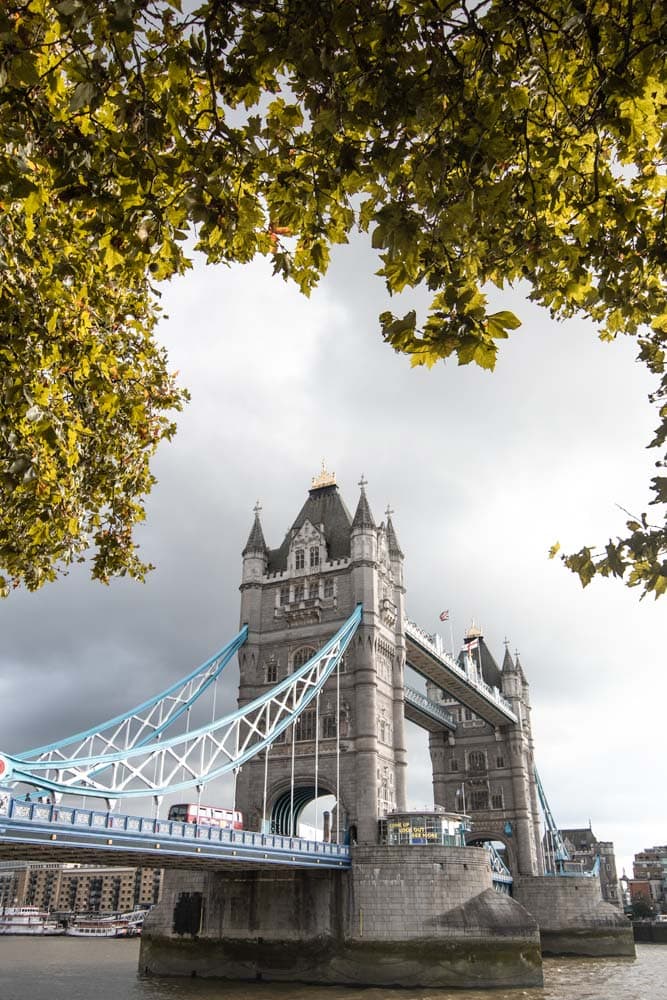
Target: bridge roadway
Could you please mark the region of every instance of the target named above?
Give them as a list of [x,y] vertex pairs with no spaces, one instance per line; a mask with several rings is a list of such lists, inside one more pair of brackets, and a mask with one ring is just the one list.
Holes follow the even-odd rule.
[[518,720],[510,705],[497,688],[493,688],[480,679],[470,675],[458,665],[455,659],[438,646],[432,637],[413,622],[405,621],[406,663],[420,675],[432,681],[439,687],[486,722],[496,727],[509,724],[516,724]]
[[431,732],[438,732],[444,729],[453,732],[457,729],[457,723],[453,716],[445,708],[429,699],[420,692],[405,684],[404,689],[404,715],[407,720]]
[[285,867],[315,869],[347,869],[351,866],[350,846],[248,831],[233,831],[169,820],[149,818],[13,799],[9,789],[0,789],[0,860],[52,861],[168,868],[233,868],[241,865],[246,869]]

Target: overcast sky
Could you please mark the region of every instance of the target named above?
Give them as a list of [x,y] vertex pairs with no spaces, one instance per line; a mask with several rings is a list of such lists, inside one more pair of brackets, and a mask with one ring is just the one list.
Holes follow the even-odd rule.
[[[309,301],[271,274],[267,262],[229,269],[202,266],[165,289],[161,337],[192,396],[173,443],[163,445],[153,465],[159,482],[147,503],[148,520],[139,533],[143,556],[158,565],[144,585],[120,579],[108,587],[91,582],[81,568],[36,594],[17,592],[0,605],[1,749],[16,752],[89,726],[167,686],[224,644],[238,629],[241,556],[258,498],[268,546],[279,546],[323,461],[334,471],[348,508],[356,505],[362,472],[376,522],[389,504],[405,558],[408,614],[430,632],[437,628],[439,612],[449,608],[456,645],[474,616],[500,663],[505,636],[518,651],[531,688],[538,769],[559,826],[592,826],[597,838],[614,841],[620,871],[641,848],[667,841],[663,707],[667,702],[664,631],[667,601],[643,600],[617,582],[595,581],[587,590],[546,552],[557,539],[566,551],[607,539],[624,528],[618,504],[637,514],[647,509],[648,483],[656,456],[645,449],[657,419],[646,398],[652,382],[635,360],[635,343],[601,344],[583,321],[555,325],[545,313],[516,296],[497,296],[498,307],[519,311],[524,324],[503,347],[495,374],[442,362],[432,370],[414,369],[380,340],[377,314],[388,305],[373,254],[362,240],[337,252],[329,275]],[[432,802],[427,740],[409,724],[409,797],[415,807]],[[427,301],[418,295],[388,304],[399,313]],[[224,698],[231,707],[236,690],[230,673]]]

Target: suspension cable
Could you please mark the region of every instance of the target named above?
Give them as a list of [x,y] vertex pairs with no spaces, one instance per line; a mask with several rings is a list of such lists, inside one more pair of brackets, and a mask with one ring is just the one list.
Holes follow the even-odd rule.
[[268,764],[269,746],[268,744],[265,750],[264,775],[263,800],[262,825],[262,832],[266,832],[266,813],[267,799],[268,777]]
[[340,684],[341,656],[336,667],[336,843],[340,843]]
[[318,831],[318,805],[319,785],[318,781],[319,777],[318,767],[319,763],[319,712],[320,696],[319,692],[316,699],[315,714],[315,825],[315,830]]
[[295,764],[295,753],[296,719],[292,724],[292,734],[291,771],[290,794],[290,837],[295,836],[294,823],[294,786]]

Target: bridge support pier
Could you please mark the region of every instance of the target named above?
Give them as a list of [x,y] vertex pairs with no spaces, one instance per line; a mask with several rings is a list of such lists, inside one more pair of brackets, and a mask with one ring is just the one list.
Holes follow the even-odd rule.
[[275,869],[271,870],[167,873],[161,904],[146,919],[141,944],[140,969],[149,974],[217,977],[229,980],[256,980],[373,986],[476,988],[542,985],[539,935],[535,921],[516,901],[494,891],[485,849],[430,846],[386,847],[364,845],[354,848],[352,869],[346,872]]
[[522,876],[514,881],[513,896],[535,919],[539,925],[542,951],[543,955],[574,955],[600,957],[611,956],[635,956],[632,925],[619,909],[603,900],[598,878],[562,876],[546,876],[528,877]]

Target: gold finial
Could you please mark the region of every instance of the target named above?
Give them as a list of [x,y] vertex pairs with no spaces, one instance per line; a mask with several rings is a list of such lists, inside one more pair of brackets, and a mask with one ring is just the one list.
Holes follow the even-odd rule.
[[471,639],[478,638],[482,637],[483,633],[480,627],[473,618],[469,627],[465,634],[465,640]]
[[364,474],[362,472],[361,478],[358,484],[362,491],[365,491],[365,488],[368,483],[368,482],[365,478]]
[[311,488],[314,489],[332,485],[336,485],[335,473],[327,471],[324,460],[322,460],[322,464],[320,474],[312,478],[311,483]]

